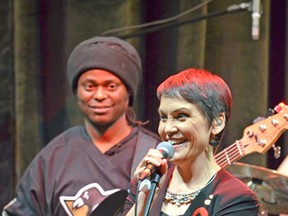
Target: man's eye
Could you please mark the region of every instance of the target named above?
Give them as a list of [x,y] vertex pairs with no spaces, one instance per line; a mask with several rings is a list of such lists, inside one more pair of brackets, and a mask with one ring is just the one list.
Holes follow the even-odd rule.
[[90,83],[86,83],[82,86],[84,86],[85,90],[90,91],[93,89],[93,85]]
[[116,90],[118,86],[117,84],[113,83],[112,83],[108,85],[108,89],[111,90]]

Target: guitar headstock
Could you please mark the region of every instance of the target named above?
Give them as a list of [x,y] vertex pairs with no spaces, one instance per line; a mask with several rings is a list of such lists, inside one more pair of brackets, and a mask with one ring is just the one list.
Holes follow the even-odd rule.
[[283,103],[279,103],[274,109],[277,113],[262,120],[250,126],[246,127],[244,131],[242,140],[244,144],[243,145],[245,151],[245,155],[254,152],[264,153],[269,150],[285,130],[288,130],[288,106]]

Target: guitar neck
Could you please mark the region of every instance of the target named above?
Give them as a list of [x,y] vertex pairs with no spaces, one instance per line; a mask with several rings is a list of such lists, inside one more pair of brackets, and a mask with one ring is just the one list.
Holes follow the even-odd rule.
[[236,141],[236,142],[232,144],[228,147],[223,150],[214,156],[215,159],[217,163],[220,167],[225,168],[229,166],[229,165],[245,156],[243,147],[240,143],[240,141]]
[[275,109],[278,113],[271,116],[258,122],[258,121],[252,125],[245,128],[242,139],[237,141],[214,156],[217,163],[223,168],[227,167],[235,161],[240,159],[245,156],[253,152],[264,153],[271,147],[285,130],[288,130],[288,106],[284,104],[280,103]]

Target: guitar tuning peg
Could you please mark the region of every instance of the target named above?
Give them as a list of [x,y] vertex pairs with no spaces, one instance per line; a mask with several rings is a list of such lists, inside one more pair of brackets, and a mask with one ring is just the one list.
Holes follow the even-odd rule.
[[253,121],[254,124],[259,122],[267,118],[268,117],[272,116],[275,112],[273,109],[269,108],[265,116],[266,117],[260,116],[259,116],[255,119]]
[[286,106],[285,103],[281,102],[279,104],[275,106],[274,110],[278,113],[282,111],[284,109],[285,109]]
[[253,120],[253,124],[257,123],[265,119],[265,117],[259,116],[257,118]]
[[280,157],[281,153],[281,147],[279,146],[275,146],[273,143],[273,147],[272,145],[274,152],[274,158],[277,159]]
[[274,109],[270,108],[269,108],[265,116],[266,118],[271,116],[275,113]]

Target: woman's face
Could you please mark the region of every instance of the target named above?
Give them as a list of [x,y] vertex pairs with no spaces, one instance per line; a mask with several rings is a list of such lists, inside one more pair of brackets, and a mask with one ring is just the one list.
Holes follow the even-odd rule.
[[193,160],[202,153],[209,144],[210,135],[212,126],[209,129],[207,121],[196,105],[188,102],[180,97],[174,98],[170,98],[162,96],[160,100],[160,105],[158,110],[160,118],[158,132],[162,140],[165,141],[170,142],[173,146],[175,150],[175,153],[173,157],[170,161],[174,163],[179,163],[183,161],[189,160]]

